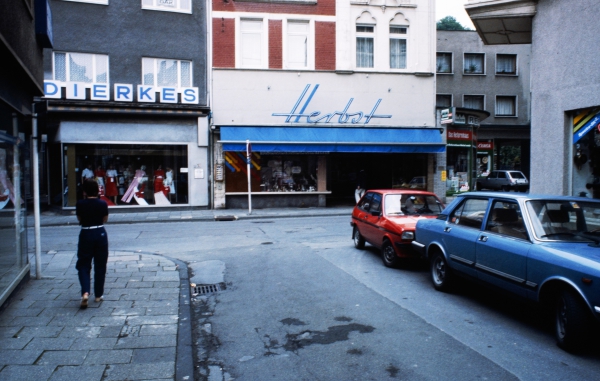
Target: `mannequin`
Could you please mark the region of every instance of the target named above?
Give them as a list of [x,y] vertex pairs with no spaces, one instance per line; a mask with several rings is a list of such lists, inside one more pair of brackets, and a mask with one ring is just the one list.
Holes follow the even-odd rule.
[[171,195],[175,194],[175,185],[173,179],[173,171],[170,167],[166,167],[166,178],[164,182],[165,190],[166,191],[168,191],[169,200],[171,199]]
[[0,149],[0,209],[5,207],[9,200],[13,202],[13,205],[16,205],[14,190],[13,184],[8,177],[6,167],[6,152],[4,149]]
[[154,172],[154,191],[155,205],[171,205],[170,201],[166,198],[165,189],[164,183],[165,173],[161,166],[160,164]]
[[106,172],[106,181],[105,192],[107,197],[111,198],[116,205],[117,201],[118,190],[117,187],[117,178],[118,174],[116,170],[112,164],[111,164]]
[[148,205],[144,198],[144,192],[145,184],[143,179],[146,175],[145,171],[146,167],[143,164],[139,169],[135,171],[135,175],[128,188],[121,200],[124,202],[129,203],[133,197],[139,205]]

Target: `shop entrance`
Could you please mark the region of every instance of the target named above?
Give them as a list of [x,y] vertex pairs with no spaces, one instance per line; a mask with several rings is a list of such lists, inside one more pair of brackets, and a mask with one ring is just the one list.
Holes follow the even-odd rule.
[[396,154],[366,153],[333,153],[327,156],[327,188],[332,192],[327,199],[327,206],[355,205],[354,194],[357,185],[358,173],[364,169],[366,189],[384,189],[408,187],[412,179],[411,187],[425,186],[427,182],[427,154]]

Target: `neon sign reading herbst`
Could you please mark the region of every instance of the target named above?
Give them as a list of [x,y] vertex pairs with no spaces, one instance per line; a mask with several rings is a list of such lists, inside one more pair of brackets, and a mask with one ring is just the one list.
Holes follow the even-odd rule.
[[282,116],[286,117],[285,123],[299,123],[302,118],[306,118],[306,123],[330,123],[338,115],[337,123],[342,124],[350,123],[357,124],[364,118],[364,124],[368,124],[373,118],[391,118],[393,115],[379,115],[375,113],[382,100],[378,99],[370,113],[366,114],[361,111],[349,113],[348,111],[354,99],[350,98],[343,111],[335,111],[327,114],[321,115],[321,111],[306,112],[307,108],[318,88],[320,84],[316,84],[298,113],[297,110],[308,91],[311,85],[309,83],[305,88],[289,113],[273,113],[272,116]]

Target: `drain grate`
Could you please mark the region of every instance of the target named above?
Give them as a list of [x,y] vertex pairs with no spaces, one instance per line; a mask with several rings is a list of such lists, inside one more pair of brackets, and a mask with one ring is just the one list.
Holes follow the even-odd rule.
[[225,286],[223,282],[218,284],[202,285],[197,285],[193,287],[194,293],[200,295],[204,295],[221,291],[225,290]]

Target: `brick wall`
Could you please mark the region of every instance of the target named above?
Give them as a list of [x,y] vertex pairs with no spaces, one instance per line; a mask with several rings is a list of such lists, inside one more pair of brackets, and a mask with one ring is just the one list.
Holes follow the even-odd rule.
[[239,2],[228,0],[212,0],[213,7],[213,11],[246,12],[273,13],[298,14],[329,15],[334,16],[336,11],[335,5],[336,0],[318,0],[317,4],[295,4],[275,3]]
[[213,67],[224,68],[235,68],[235,19],[213,18]]
[[282,20],[269,20],[269,69],[282,69]]
[[335,22],[315,22],[315,70],[336,70],[336,26]]

